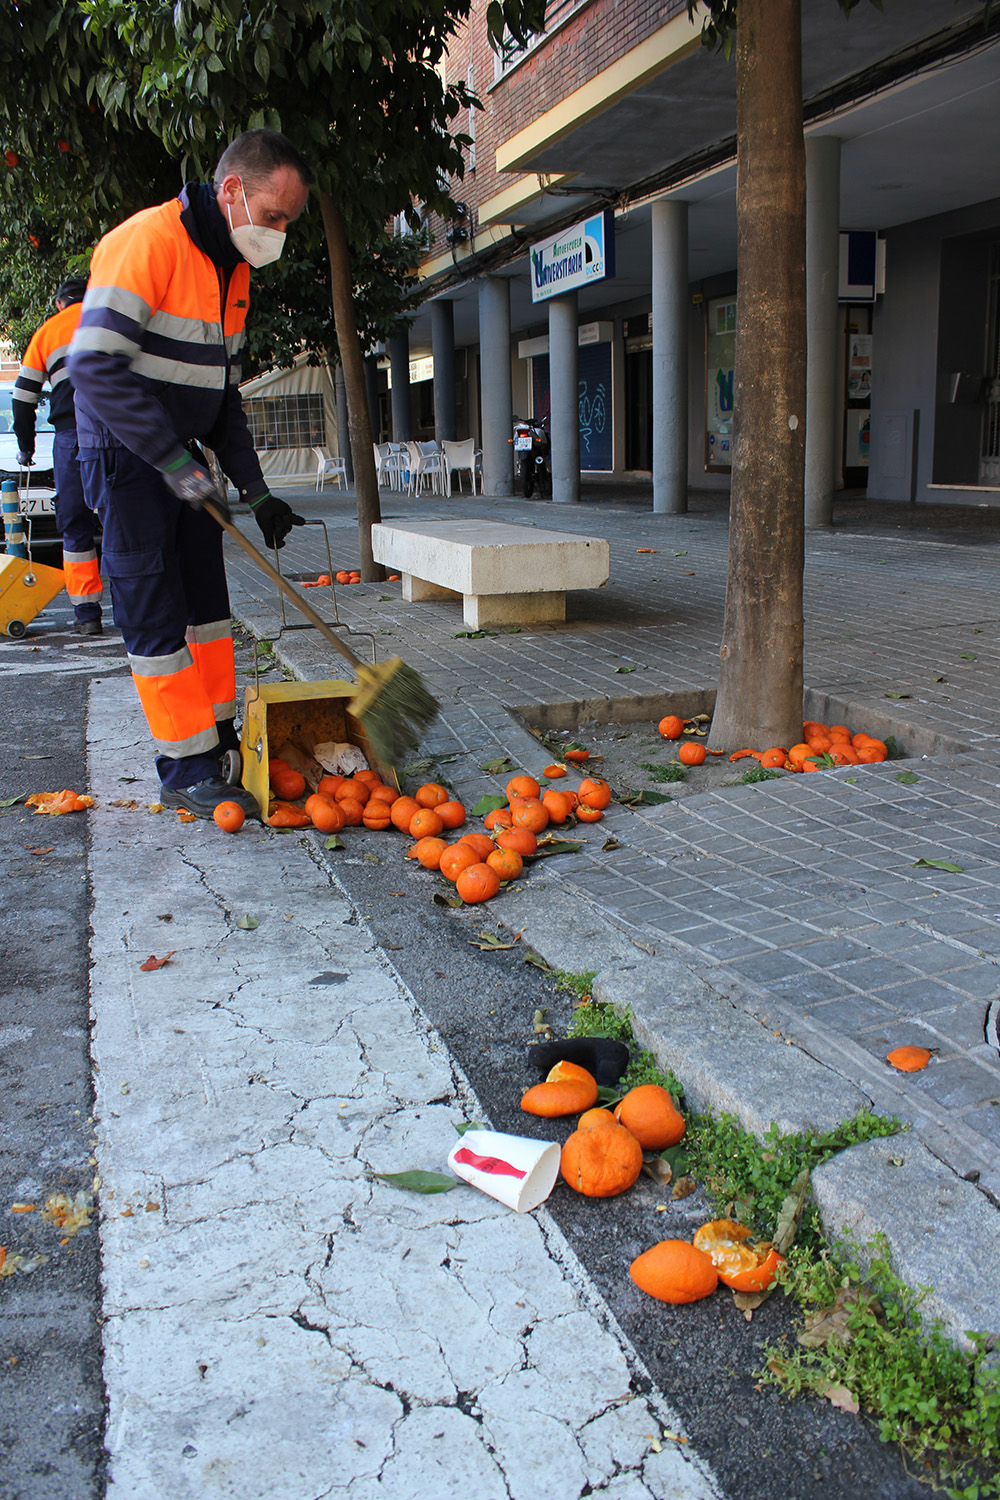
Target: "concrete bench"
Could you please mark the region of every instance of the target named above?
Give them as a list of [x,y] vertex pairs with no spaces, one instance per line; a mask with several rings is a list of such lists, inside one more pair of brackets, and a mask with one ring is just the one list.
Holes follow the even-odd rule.
[[565,591],[606,586],[609,576],[609,543],[604,539],[505,523],[458,519],[425,523],[377,524],[371,529],[374,559],[402,575],[403,598],[408,601],[462,597],[465,624],[470,630],[509,624],[551,623],[565,620]]

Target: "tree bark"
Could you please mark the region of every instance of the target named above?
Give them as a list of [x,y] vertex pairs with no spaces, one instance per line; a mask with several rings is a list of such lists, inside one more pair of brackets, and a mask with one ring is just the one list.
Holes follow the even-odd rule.
[[348,425],[356,488],[361,576],[364,581],[382,581],[385,576],[385,569],[373,560],[371,526],[381,521],[379,494],[365,379],[364,358],[358,335],[353,300],[353,288],[350,259],[342,217],[338,207],[326,192],[320,191],[319,196],[330,264],[333,309],[348,406]]
[[728,576],[718,692],[710,742],[719,749],[789,747],[802,734],[805,399],[806,378],[805,155],[802,124],[800,0],[739,0],[737,38],[737,153],[738,291],[735,367],[735,420]]

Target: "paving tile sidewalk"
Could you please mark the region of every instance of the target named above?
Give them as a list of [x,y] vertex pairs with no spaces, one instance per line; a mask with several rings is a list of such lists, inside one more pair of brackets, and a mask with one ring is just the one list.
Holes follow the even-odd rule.
[[[997,569],[1000,535],[956,526],[954,538],[843,527],[807,539],[805,679],[810,707],[898,737],[908,765],[866,767],[702,794],[642,812],[613,808],[605,825],[620,847],[605,853],[594,843],[546,877],[577,893],[654,951],[680,953],[709,983],[860,1088],[876,1107],[908,1120],[934,1153],[1000,1203],[1000,1058],[982,1039],[985,1006],[1000,990],[1000,737]],[[567,624],[468,639],[455,603],[403,604],[397,583],[338,590],[339,619],[374,636],[380,656],[398,652],[425,676],[443,705],[428,739],[427,750],[457,756],[448,773],[465,799],[497,787],[480,765],[504,752],[531,771],[548,757],[508,708],[539,703],[578,704],[580,719],[616,717],[612,705],[714,687],[725,590],[727,525],[718,501],[695,498],[687,517],[655,516],[624,495],[565,508],[515,500],[383,496],[384,520],[475,516],[605,536],[611,543],[611,583],[606,590],[569,595]],[[273,637],[279,623],[272,587],[230,548],[233,612],[254,630]],[[328,522],[335,567],[357,562],[357,533],[352,500],[287,492],[298,510]],[[303,678],[342,675],[315,631],[284,633],[278,651]],[[326,564],[317,529],[295,532],[281,558],[291,577],[316,575]],[[939,1049],[926,1073],[901,1078],[883,1062],[888,1047],[907,1041]],[[920,859],[956,862],[961,874],[916,864]],[[902,768],[919,780],[899,782]]]

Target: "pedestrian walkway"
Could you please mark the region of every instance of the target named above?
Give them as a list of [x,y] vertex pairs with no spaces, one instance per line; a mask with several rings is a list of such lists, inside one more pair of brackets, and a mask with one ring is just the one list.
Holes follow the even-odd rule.
[[[613,808],[605,825],[619,847],[603,852],[595,842],[545,875],[657,950],[684,957],[718,990],[859,1089],[875,1108],[899,1115],[941,1161],[1000,1203],[1000,1058],[982,1037],[985,1007],[1000,991],[1000,602],[996,586],[1000,532],[965,515],[941,519],[932,533],[891,528],[896,511],[808,536],[805,587],[807,712],[896,737],[907,761],[705,793],[654,809]],[[426,677],[443,706],[424,750],[454,757],[447,774],[464,801],[499,787],[480,767],[502,753],[534,772],[551,758],[509,709],[560,704],[581,723],[654,712],[663,695],[713,689],[725,594],[727,515],[717,496],[695,496],[686,517],[653,516],[634,489],[604,497],[565,507],[507,499],[384,496],[385,519],[482,517],[608,537],[612,576],[607,590],[569,595],[567,624],[475,638],[463,630],[460,605],[444,602],[401,603],[398,584],[356,586],[336,592],[340,620],[373,636],[381,656],[398,652]],[[235,613],[256,631],[273,637],[278,625],[273,591],[241,556],[229,557]],[[351,499],[299,497],[289,492],[300,512],[329,524],[335,567],[358,565],[357,534]],[[286,663],[307,679],[341,674],[324,642],[311,631],[283,634],[278,649]],[[325,564],[312,529],[294,533],[281,558],[291,576],[315,576]],[[883,1061],[888,1047],[909,1041],[938,1050],[927,1072],[902,1078]],[[954,874],[919,860],[958,864]]]
[[548,1211],[517,1216],[470,1187],[426,1197],[395,1190],[375,1175],[443,1161],[458,1125],[484,1114],[460,1070],[307,842],[251,823],[229,840],[210,823],[183,823],[122,797],[123,784],[149,785],[149,736],[138,704],[115,679],[92,684],[89,718],[93,916],[91,1003],[104,1300],[102,1307],[110,1496],[130,1500],[307,1500],[335,1494],[351,1500],[577,1500],[582,1493],[628,1500],[717,1500],[721,1491],[598,1296]]

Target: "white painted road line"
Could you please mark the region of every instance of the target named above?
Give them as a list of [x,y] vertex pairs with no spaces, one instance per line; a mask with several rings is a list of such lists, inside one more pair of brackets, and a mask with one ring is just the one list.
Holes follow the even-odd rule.
[[[110,1495],[135,1500],[303,1500],[336,1495],[351,1500],[576,1500],[584,1489],[612,1500],[715,1500],[718,1485],[694,1454],[660,1434],[681,1432],[679,1420],[661,1401],[633,1393],[631,1376],[644,1373],[546,1211],[519,1217],[467,1187],[425,1198],[391,1190],[371,1174],[417,1166],[443,1169],[458,1121],[484,1113],[436,1035],[352,908],[296,835],[248,826],[234,839],[208,825],[109,806],[129,774],[151,780],[150,742],[128,686],[114,679],[91,688],[89,724],[93,894],[92,997],[99,1143]],[[170,963],[153,973],[139,970],[141,961],[174,949]],[[253,931],[236,927],[245,912],[260,923]]]

